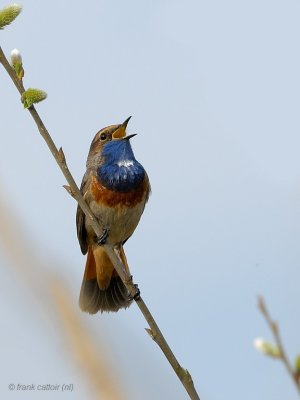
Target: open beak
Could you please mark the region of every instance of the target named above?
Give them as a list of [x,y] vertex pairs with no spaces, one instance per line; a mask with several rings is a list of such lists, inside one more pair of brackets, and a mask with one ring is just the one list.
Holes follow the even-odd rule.
[[128,140],[137,135],[138,134],[132,134],[127,136],[126,136],[121,139],[125,140]]
[[112,135],[113,140],[114,139],[118,139],[125,138],[126,136],[126,131],[127,125],[129,121],[131,118],[131,116],[130,116],[121,124],[119,126],[116,130]]
[[133,116],[129,116],[122,124],[122,126],[124,126],[126,130],[126,128],[127,126],[129,121],[132,117]]

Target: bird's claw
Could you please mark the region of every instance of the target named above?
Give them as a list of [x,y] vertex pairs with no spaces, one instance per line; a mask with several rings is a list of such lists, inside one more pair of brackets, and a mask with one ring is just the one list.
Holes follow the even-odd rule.
[[140,289],[139,289],[137,284],[134,284],[134,286],[136,290],[135,294],[133,295],[129,295],[128,298],[129,296],[129,301],[136,300],[134,301],[138,301],[139,300],[141,296],[140,295]]
[[139,289],[137,284],[135,284],[136,292],[134,296],[133,297],[134,300],[137,301],[141,298],[141,296],[140,289]]

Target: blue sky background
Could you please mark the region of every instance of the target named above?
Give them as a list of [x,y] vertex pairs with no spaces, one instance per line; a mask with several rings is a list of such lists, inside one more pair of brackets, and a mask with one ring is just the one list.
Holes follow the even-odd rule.
[[[48,92],[48,99],[37,107],[58,147],[62,146],[76,181],[80,184],[90,143],[95,133],[104,126],[121,122],[130,115],[129,133],[139,133],[132,141],[136,157],[148,171],[152,185],[152,194],[139,227],[126,246],[128,261],[143,296],[179,360],[191,373],[202,400],[297,399],[297,392],[281,364],[256,352],[251,344],[257,335],[271,340],[271,335],[257,308],[257,295],[263,295],[275,319],[279,322],[287,351],[293,361],[300,352],[299,330],[300,198],[300,123],[299,119],[300,93],[299,21],[300,5],[299,1],[163,1],[43,1],[23,0],[23,12],[13,25],[0,32],[0,43],[7,55],[15,46],[22,52],[25,71],[25,87],[40,87]],[[39,280],[43,281],[45,264],[50,263],[53,274],[68,282],[76,311],[80,316],[77,303],[85,261],[81,254],[75,231],[75,203],[61,187],[65,182],[28,113],[22,109],[18,94],[2,68],[0,74],[1,135],[0,158],[1,195],[17,215],[41,262]],[[40,300],[13,269],[4,253],[0,256],[1,271],[0,294],[1,363],[0,396],[7,399],[61,398],[83,399],[90,390],[82,373],[67,351],[68,343],[48,312],[44,312]],[[80,315],[88,331],[103,342],[127,391],[127,398],[180,400],[188,397],[158,348],[143,330],[147,325],[134,304],[128,311],[105,315]],[[8,383],[74,383],[72,394],[8,392]]]

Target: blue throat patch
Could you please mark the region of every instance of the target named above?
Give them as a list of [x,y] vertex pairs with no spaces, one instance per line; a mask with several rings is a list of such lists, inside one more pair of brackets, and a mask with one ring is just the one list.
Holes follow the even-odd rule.
[[102,155],[104,160],[101,166],[97,170],[97,176],[100,183],[108,189],[120,192],[128,192],[137,188],[144,179],[145,175],[145,171],[142,165],[135,159],[129,140],[113,140],[108,142],[103,146]]

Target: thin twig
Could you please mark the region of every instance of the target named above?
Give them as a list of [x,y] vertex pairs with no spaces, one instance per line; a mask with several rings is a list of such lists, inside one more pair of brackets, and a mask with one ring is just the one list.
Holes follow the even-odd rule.
[[269,327],[273,334],[275,341],[276,345],[279,349],[280,355],[279,359],[281,359],[285,366],[288,372],[295,384],[299,393],[300,393],[300,383],[294,370],[289,360],[285,351],[281,337],[279,331],[279,327],[277,323],[273,320],[272,319],[266,306],[264,299],[260,296],[258,299],[258,306],[264,317]]
[[[46,142],[52,154],[65,177],[70,187],[66,189],[78,203],[86,216],[90,221],[90,223],[97,236],[101,236],[102,230],[99,223],[84,200],[77,185],[68,168],[62,149],[58,150],[38,113],[32,105],[28,110],[34,120],[41,135]],[[136,302],[151,329],[150,333],[152,337],[161,349],[192,400],[199,400],[200,398],[194,386],[192,378],[188,371],[181,366],[174,355],[157,325],[148,308],[140,297]],[[105,248],[118,274],[124,283],[130,295],[135,296],[137,288],[132,279],[126,271],[123,264],[111,246],[105,245]],[[4,67],[21,95],[25,92],[23,84],[17,77],[13,69],[10,65],[0,46],[0,62]]]

